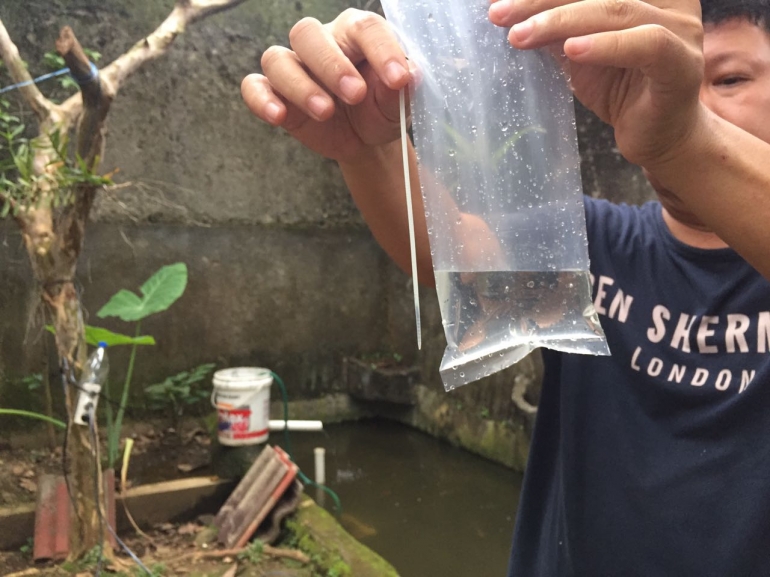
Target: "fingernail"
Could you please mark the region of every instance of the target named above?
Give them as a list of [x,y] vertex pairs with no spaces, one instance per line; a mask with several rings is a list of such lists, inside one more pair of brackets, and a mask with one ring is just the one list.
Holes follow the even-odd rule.
[[349,101],[353,101],[359,96],[361,89],[363,83],[357,78],[350,75],[346,75],[341,78],[339,85],[342,95]]
[[531,34],[535,25],[531,19],[520,23],[513,26],[512,31],[513,34],[516,39],[521,42],[526,40]]
[[318,95],[312,95],[308,100],[307,104],[309,109],[317,119],[320,119],[327,110],[327,101],[322,97]]
[[496,1],[489,9],[489,14],[490,18],[497,20],[502,20],[511,15],[511,6],[509,2],[503,1]]
[[394,61],[387,64],[385,68],[385,72],[386,78],[390,84],[394,84],[399,83],[404,77],[408,73],[404,66],[399,63]]
[[576,37],[568,40],[568,46],[566,47],[571,55],[575,56],[587,52],[591,47],[592,43],[592,39],[585,37]]
[[274,102],[269,102],[265,108],[265,115],[268,121],[272,123],[277,123],[281,110],[280,106]]

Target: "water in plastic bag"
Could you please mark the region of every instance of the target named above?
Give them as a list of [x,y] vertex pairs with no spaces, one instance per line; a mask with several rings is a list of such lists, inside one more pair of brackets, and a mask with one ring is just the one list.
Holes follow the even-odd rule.
[[510,366],[541,345],[565,352],[602,355],[610,353],[591,298],[585,221],[572,97],[565,76],[554,57],[546,51],[520,51],[509,46],[506,30],[493,26],[488,19],[488,0],[383,0],[383,9],[420,74],[419,84],[410,88],[415,147],[420,163],[420,176],[437,287],[447,345],[440,372],[447,391]]

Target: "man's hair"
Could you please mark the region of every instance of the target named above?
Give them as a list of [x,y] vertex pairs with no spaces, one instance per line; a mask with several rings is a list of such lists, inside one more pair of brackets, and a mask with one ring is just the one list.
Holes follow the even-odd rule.
[[770,0],[701,0],[702,14],[703,24],[720,24],[728,20],[735,19],[744,19],[758,26],[762,27],[765,31],[770,32]]

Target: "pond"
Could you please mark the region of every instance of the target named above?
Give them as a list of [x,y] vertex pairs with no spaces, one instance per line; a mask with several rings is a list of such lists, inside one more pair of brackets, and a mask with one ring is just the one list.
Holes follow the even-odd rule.
[[[291,442],[296,461],[308,477],[313,477],[313,447],[326,447],[326,484],[340,496],[343,508],[342,524],[362,542],[386,558],[403,577],[503,577],[506,573],[513,527],[522,477],[508,469],[402,425],[384,420],[367,421],[327,426],[323,433],[292,433]],[[283,435],[273,433],[270,442],[278,444]],[[334,507],[327,495],[324,504],[330,512]],[[315,488],[305,489],[318,500]]]

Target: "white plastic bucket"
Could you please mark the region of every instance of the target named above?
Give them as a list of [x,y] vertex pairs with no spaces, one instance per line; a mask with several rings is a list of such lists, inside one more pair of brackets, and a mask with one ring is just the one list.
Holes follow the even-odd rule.
[[269,370],[263,368],[247,367],[218,370],[213,377],[213,390],[211,400],[213,406],[218,412],[218,439],[221,444],[231,446],[263,443],[267,440],[269,432],[269,415],[270,389],[273,379]]

